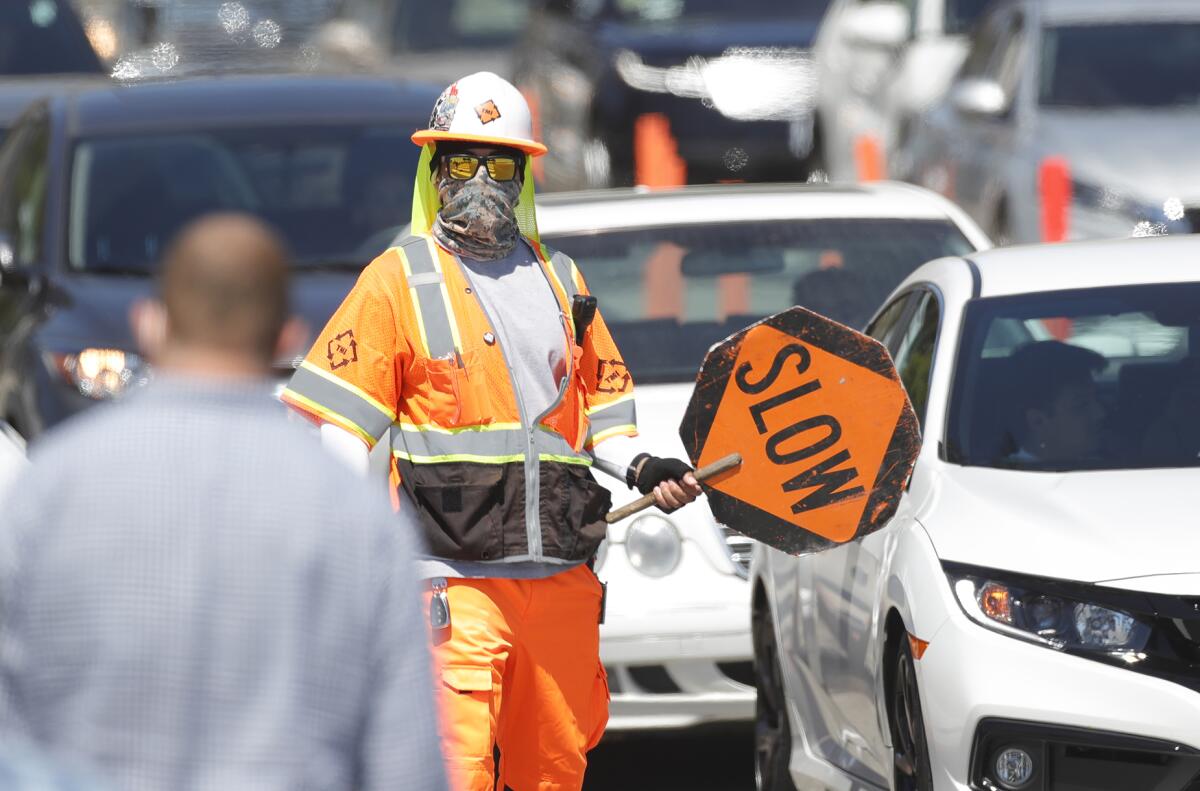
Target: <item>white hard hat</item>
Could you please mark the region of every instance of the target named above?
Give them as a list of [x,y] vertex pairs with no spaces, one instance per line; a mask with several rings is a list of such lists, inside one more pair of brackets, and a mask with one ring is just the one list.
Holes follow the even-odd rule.
[[539,156],[547,152],[547,147],[533,139],[531,112],[525,99],[515,86],[492,72],[478,72],[462,78],[448,87],[435,103],[428,129],[417,131],[411,138],[415,144],[424,145],[441,140],[473,142],[516,148],[533,156]]

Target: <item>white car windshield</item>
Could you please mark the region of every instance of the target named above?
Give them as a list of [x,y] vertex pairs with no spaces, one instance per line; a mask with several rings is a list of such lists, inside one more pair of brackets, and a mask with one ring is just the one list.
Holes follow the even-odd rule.
[[1084,108],[1132,107],[1148,108],[1171,107],[1197,107],[1200,103],[1200,23],[1104,24],[1047,28],[1043,37],[1039,93],[1042,106]]
[[1062,471],[1200,466],[1200,319],[1200,283],[1126,286],[977,300],[968,304],[952,395],[947,445],[948,460],[968,465]]
[[957,228],[947,221],[867,218],[713,224],[546,236],[546,243],[572,256],[579,264],[636,382],[692,382],[709,346],[758,320],[798,304],[858,329],[864,325],[881,302],[910,273],[927,260],[968,252],[973,248]]

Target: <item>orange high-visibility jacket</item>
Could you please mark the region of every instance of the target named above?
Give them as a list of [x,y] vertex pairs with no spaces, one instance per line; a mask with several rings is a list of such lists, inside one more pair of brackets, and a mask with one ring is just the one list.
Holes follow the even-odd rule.
[[528,239],[559,302],[569,370],[557,402],[541,415],[527,414],[511,378],[504,346],[456,258],[425,235],[408,238],[372,261],[326,327],[282,394],[284,401],[317,422],[330,422],[361,437],[370,447],[390,431],[394,505],[401,489],[410,497],[422,519],[431,555],[447,559],[492,562],[537,561],[566,564],[589,558],[605,535],[604,517],[611,499],[590,473],[592,446],[610,436],[636,434],[632,380],[599,312],[580,346],[576,345],[570,305],[574,294],[587,293],[583,278],[570,258]]

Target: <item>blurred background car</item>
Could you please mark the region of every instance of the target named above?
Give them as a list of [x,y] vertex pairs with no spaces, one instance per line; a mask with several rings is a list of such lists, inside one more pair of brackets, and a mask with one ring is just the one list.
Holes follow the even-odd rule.
[[74,8],[65,0],[11,0],[0,4],[0,142],[13,121],[34,99],[86,79],[100,79],[107,73],[89,40]]
[[642,184],[656,185],[737,180],[796,181],[807,177],[812,146],[812,111],[815,93],[809,48],[829,0],[753,0],[736,4],[712,0],[541,0],[518,46],[514,77],[534,109],[541,136],[550,149],[538,176],[550,190]]
[[1040,0],[1005,4],[986,16],[972,39],[970,54],[946,97],[913,131],[911,172],[904,177],[937,190],[959,202],[999,243],[1190,232],[1200,226],[1200,155],[1190,143],[1200,131],[1200,5],[1186,0]]
[[427,81],[446,86],[462,76],[479,71],[489,71],[506,78],[511,76],[515,45],[528,23],[532,0],[445,0],[435,3],[394,0],[341,0],[333,17],[316,31],[313,42],[324,64],[338,67],[387,69],[408,79]]
[[817,147],[820,164],[834,181],[850,181],[905,172],[908,168],[892,161],[905,156],[912,122],[942,97],[967,54],[968,34],[991,0],[832,0],[813,47],[818,84]]
[[[862,326],[882,298],[923,261],[988,248],[990,243],[975,224],[943,198],[911,186],[885,183],[862,188],[791,185],[739,185],[688,188],[672,192],[603,191],[540,197],[538,221],[543,242],[575,258],[599,304],[627,367],[634,382],[640,431],[648,451],[665,457],[687,458],[677,430],[693,388],[696,372],[709,346],[758,320],[798,303],[853,326]],[[611,525],[595,571],[610,583],[606,621],[601,628],[601,657],[607,668],[612,702],[609,730],[673,728],[752,717],[754,700],[746,579],[751,541],[717,522],[703,506],[668,515],[650,511]],[[598,476],[619,505],[635,495],[605,476]]]
[[[440,89],[378,77],[290,77],[207,78],[167,83],[83,89],[42,100],[25,112],[0,151],[0,417],[29,439],[90,404],[118,396],[151,375],[134,350],[127,319],[131,303],[151,292],[156,265],[168,241],[189,220],[214,210],[250,211],[281,232],[294,258],[292,308],[318,332],[351,287],[362,267],[385,247],[399,218],[408,219],[418,150],[408,138],[424,122]],[[280,360],[280,376],[289,376],[294,360]]]
[[15,430],[5,422],[0,421],[0,509],[2,509],[6,493],[11,482],[26,464],[25,447],[25,442]]
[[863,540],[797,558],[756,544],[752,564],[755,653],[759,687],[759,789],[793,791],[795,787],[909,789],[1189,789],[1200,774],[1200,681],[1194,669],[1200,646],[1200,536],[1194,528],[1192,493],[1200,478],[1200,278],[1195,267],[1200,238],[1164,238],[1018,247],[931,262],[910,275],[883,306],[866,331],[888,348],[923,427],[921,452],[895,517]]

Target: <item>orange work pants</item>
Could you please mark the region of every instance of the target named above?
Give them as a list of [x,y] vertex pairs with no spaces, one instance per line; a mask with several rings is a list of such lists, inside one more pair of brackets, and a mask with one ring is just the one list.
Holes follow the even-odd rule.
[[[583,565],[547,578],[524,580],[490,579],[449,579],[447,593],[452,624],[433,634],[436,671],[440,677],[437,694],[443,742],[453,791],[488,791],[506,786],[514,791],[578,791],[583,785],[587,751],[597,744],[608,721],[608,684],[599,657],[598,626],[603,588],[592,571]],[[499,785],[495,780],[493,749],[498,743],[501,755]]]

